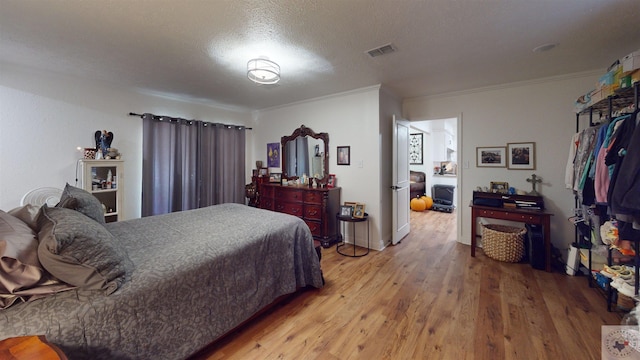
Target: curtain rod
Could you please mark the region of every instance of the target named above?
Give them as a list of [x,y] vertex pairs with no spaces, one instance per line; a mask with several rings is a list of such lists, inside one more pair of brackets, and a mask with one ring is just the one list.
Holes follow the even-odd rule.
[[[251,130],[253,129],[249,127],[245,127],[241,125],[235,125],[221,124],[221,125],[229,127],[230,126],[236,127],[240,126],[244,127],[245,130]],[[143,116],[143,114],[139,114],[131,112],[130,111],[129,116],[137,116],[142,118]],[[153,115],[153,114],[151,115],[156,116],[158,115]],[[212,122],[211,124],[213,124]]]

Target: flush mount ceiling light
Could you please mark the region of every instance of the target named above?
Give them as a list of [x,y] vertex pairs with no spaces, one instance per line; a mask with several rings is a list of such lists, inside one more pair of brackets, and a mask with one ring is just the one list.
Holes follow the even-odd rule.
[[543,52],[551,50],[558,46],[558,44],[556,43],[547,43],[549,44],[540,45],[533,49],[533,52]]
[[261,84],[275,84],[279,82],[280,78],[280,68],[278,64],[272,61],[265,58],[256,58],[248,61],[247,66],[247,75],[248,79],[256,83]]

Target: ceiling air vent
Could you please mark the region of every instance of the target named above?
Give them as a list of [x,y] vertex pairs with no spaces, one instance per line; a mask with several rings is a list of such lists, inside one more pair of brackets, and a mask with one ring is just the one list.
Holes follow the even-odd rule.
[[396,51],[396,47],[391,44],[387,44],[377,48],[370,50],[367,51],[367,54],[371,57],[375,57],[391,53]]

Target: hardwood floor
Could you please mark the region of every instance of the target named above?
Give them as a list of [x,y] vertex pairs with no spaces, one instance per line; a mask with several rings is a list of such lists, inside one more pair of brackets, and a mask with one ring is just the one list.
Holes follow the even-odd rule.
[[471,259],[469,246],[455,242],[455,214],[430,212],[412,213],[412,229],[410,235],[399,244],[361,258],[349,258],[337,254],[335,248],[323,249],[322,265],[327,284],[323,289],[304,291],[268,311],[192,359],[518,359],[600,359],[600,326],[621,324],[620,314],[607,312],[604,298],[594,289],[588,288],[586,277],[571,277],[561,273],[549,273],[534,269],[528,264],[503,263],[487,258],[480,249]]

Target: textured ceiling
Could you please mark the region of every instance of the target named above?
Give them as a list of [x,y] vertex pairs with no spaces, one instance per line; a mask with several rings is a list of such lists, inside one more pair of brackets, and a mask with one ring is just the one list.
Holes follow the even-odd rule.
[[[0,0],[0,61],[114,83],[148,93],[213,104],[250,109],[262,109],[381,83],[402,98],[431,95],[586,71],[603,70],[618,58],[640,48],[640,0],[423,0],[280,0],[181,0],[123,0],[101,1],[63,0]],[[283,79],[277,86],[259,86],[246,79],[246,61],[264,55],[280,64]],[[397,52],[374,58],[369,57],[365,51],[390,43],[397,48]],[[559,43],[555,50],[533,53],[533,48],[547,43]]]

